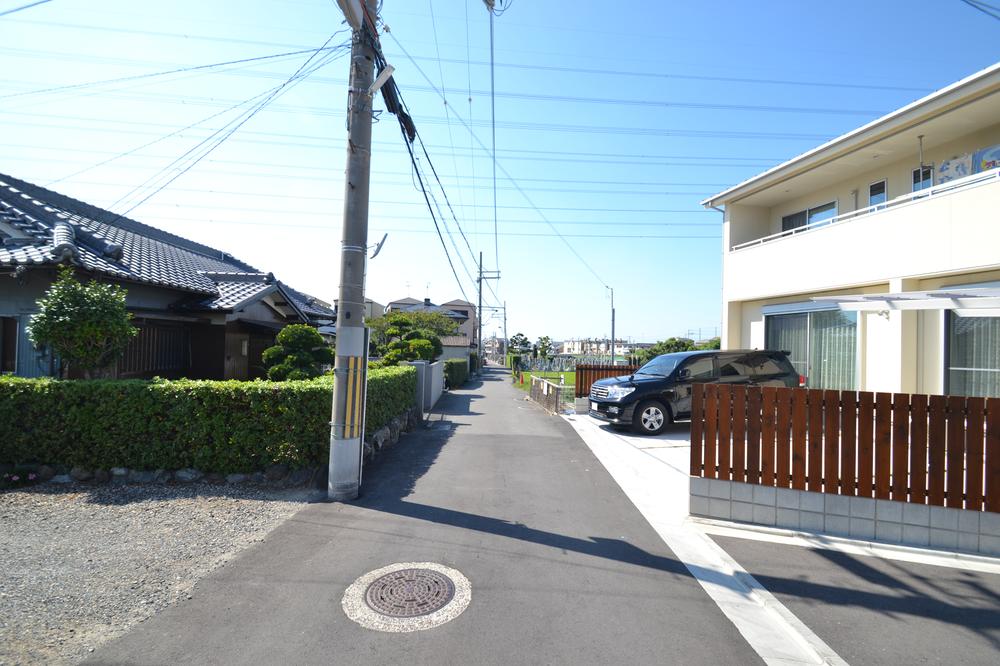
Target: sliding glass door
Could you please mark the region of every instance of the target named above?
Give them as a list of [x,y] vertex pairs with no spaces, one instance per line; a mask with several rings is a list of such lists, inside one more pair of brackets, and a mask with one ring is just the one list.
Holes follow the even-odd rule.
[[857,388],[857,312],[825,311],[771,315],[765,318],[767,349],[788,351],[794,367],[806,380],[806,386],[813,388],[852,390]]
[[955,395],[989,397],[1000,397],[1000,317],[963,317],[949,311],[948,315],[947,394]]

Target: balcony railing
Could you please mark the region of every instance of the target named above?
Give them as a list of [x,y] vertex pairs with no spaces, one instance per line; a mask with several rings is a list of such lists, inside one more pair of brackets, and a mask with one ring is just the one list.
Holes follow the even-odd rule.
[[918,201],[975,187],[1000,180],[1000,168],[998,168],[951,181],[929,188],[898,197],[893,200],[848,212],[834,217],[773,234],[757,239],[732,246],[731,252],[757,245],[865,216],[879,213],[914,203]]

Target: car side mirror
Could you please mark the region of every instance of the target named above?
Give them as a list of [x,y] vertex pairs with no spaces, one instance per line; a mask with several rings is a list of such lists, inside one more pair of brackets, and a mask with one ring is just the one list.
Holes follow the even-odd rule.
[[691,375],[691,369],[685,368],[678,371],[677,376],[677,380],[683,380],[690,379]]

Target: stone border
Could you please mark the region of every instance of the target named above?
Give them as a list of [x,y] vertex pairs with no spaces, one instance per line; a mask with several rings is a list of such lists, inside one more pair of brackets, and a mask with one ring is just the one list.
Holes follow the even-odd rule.
[[[404,562],[386,566],[363,575],[348,587],[343,596],[341,605],[348,618],[365,628],[377,631],[396,633],[405,633],[429,629],[444,624],[458,617],[468,606],[471,601],[471,585],[468,579],[457,570],[436,563],[424,562]],[[445,606],[430,614],[407,618],[391,617],[378,612],[369,607],[365,599],[366,590],[372,582],[385,575],[402,570],[420,568],[433,570],[450,578],[455,586],[455,595]]]
[[692,477],[690,487],[690,515],[891,543],[968,552],[994,556],[1000,555],[1000,514],[995,513],[906,503],[897,501],[856,497],[771,487],[732,481]]

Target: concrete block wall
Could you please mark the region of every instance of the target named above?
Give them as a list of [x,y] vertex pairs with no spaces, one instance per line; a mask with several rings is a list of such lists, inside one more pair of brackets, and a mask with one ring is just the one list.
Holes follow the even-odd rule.
[[1000,556],[1000,514],[883,500],[762,486],[731,481],[692,477],[690,491],[690,513],[694,516],[742,522],[809,532],[817,532],[865,540]]

